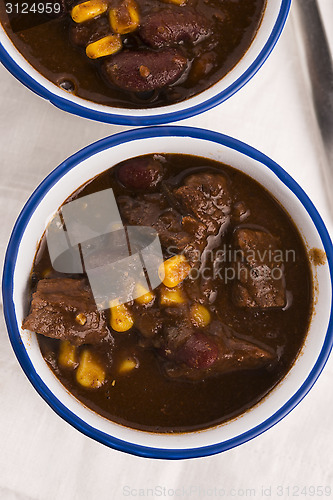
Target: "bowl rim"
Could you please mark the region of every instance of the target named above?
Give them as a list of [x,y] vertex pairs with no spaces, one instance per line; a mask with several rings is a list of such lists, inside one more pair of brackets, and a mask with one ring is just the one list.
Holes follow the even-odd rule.
[[[250,66],[243,72],[241,76],[232,83],[225,89],[203,102],[177,111],[162,113],[156,108],[156,114],[152,115],[122,115],[119,107],[119,113],[110,113],[92,109],[80,104],[75,103],[64,97],[60,97],[44,87],[25,71],[14,61],[0,42],[0,61],[9,72],[25,86],[38,95],[50,101],[53,105],[62,110],[84,118],[111,124],[138,126],[158,125],[185,119],[202,113],[222,103],[243,87],[258,71],[271,53],[277,42],[281,34],[288,16],[291,4],[291,0],[281,0],[281,6],[276,21],[268,39],[259,54]],[[168,109],[166,106],[160,109]],[[19,52],[14,44],[15,50]],[[117,108],[110,107],[112,110]],[[90,101],[86,101],[88,105]]]
[[20,242],[32,215],[41,201],[52,187],[69,171],[84,160],[102,151],[128,142],[159,137],[190,137],[220,144],[258,161],[268,168],[293,192],[304,207],[312,220],[320,237],[326,252],[329,268],[331,288],[333,291],[333,249],[331,239],[323,221],[310,199],[294,179],[275,162],[259,151],[241,141],[220,133],[193,127],[165,126],[163,127],[149,127],[122,132],[102,139],[84,148],[68,158],[52,171],[39,185],[28,200],[17,219],[8,244],[5,258],[2,287],[4,314],[11,345],[24,372],[38,393],[57,414],[82,433],[99,442],[112,448],[142,457],[166,459],[183,459],[207,456],[222,452],[244,443],[259,435],[277,423],[299,404],[312,387],[325,365],[333,345],[333,300],[331,304],[330,318],[321,352],[306,380],[286,403],[276,412],[263,422],[242,434],[228,440],[211,445],[196,448],[176,449],[166,449],[143,446],[116,438],[89,425],[73,413],[57,399],[38,375],[22,343],[13,300],[13,279]]

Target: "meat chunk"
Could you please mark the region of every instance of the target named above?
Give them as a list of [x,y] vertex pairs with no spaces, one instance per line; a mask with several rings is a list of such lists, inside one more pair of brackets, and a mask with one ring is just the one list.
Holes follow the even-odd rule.
[[126,224],[131,225],[140,225],[153,227],[157,232],[165,252],[169,255],[184,253],[191,262],[198,259],[197,252],[201,252],[206,242],[206,228],[202,223],[191,216],[183,216],[173,208],[168,208],[168,202],[165,196],[159,193],[140,195],[135,199],[129,196],[121,196],[117,199],[120,212]]
[[71,40],[74,44],[82,47],[86,47],[87,45],[100,39],[112,33],[108,19],[106,16],[101,16],[97,18],[87,22],[75,24],[71,26],[70,36]]
[[245,339],[238,338],[232,330],[218,321],[213,321],[207,331],[192,331],[192,335],[187,338],[178,349],[174,350],[165,351],[165,356],[169,361],[165,364],[166,373],[173,378],[181,378],[195,380],[200,380],[219,373],[226,373],[243,370],[257,369],[266,366],[274,361],[276,357],[275,353],[268,348],[261,347]]
[[33,295],[29,314],[23,322],[22,328],[53,338],[63,340],[67,340],[76,345],[86,344],[94,344],[100,342],[109,333],[104,313],[97,311],[93,297],[89,288],[84,280],[64,278],[56,278],[52,279],[43,279],[38,282],[37,289]]
[[154,12],[145,18],[139,32],[140,36],[145,43],[153,48],[160,48],[169,47],[184,42],[188,42],[192,44],[200,42],[210,34],[210,30],[207,20],[199,14],[188,8],[170,8]]
[[154,227],[162,212],[168,209],[167,201],[163,195],[159,193],[153,193],[151,194],[146,194],[140,195],[135,198],[126,195],[117,197],[117,201],[120,213],[125,222],[129,225],[138,225]]
[[163,322],[161,312],[158,307],[153,307],[145,308],[134,303],[132,310],[134,317],[134,322],[135,326],[139,331],[144,338],[149,340],[149,346],[151,341],[161,330]]
[[278,239],[267,232],[245,228],[240,228],[235,231],[233,238],[235,252],[236,262],[234,263],[236,272],[236,280],[233,287],[233,300],[235,304],[240,307],[263,308],[280,308],[284,307],[286,302],[285,283],[283,268],[283,263],[275,261],[275,256],[278,249]]
[[104,71],[107,79],[114,85],[131,92],[148,92],[171,84],[178,80],[186,69],[188,61],[177,49],[166,49],[158,52],[154,52],[149,50],[129,51],[123,51],[113,56],[104,63]]
[[185,180],[184,185],[178,188],[174,191],[174,195],[187,213],[192,215],[207,227],[207,234],[217,234],[222,224],[226,222],[226,218],[230,213],[231,200],[228,189],[227,180],[223,175],[210,173],[199,173],[188,176]]

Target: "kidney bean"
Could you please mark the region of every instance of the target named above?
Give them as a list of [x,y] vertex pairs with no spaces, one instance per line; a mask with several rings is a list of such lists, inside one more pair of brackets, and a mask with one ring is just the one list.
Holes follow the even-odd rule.
[[189,9],[164,9],[158,12],[155,12],[145,18],[139,31],[139,35],[145,43],[154,48],[161,48],[176,45],[182,42],[189,42],[193,44],[200,42],[210,34],[210,30],[206,19],[201,16],[197,13]]
[[111,57],[104,65],[104,70],[106,77],[110,82],[124,90],[135,92],[144,92],[160,88],[173,83],[178,80],[185,70],[187,66],[187,59],[178,51],[174,49],[166,49],[158,52],[154,52],[149,50],[133,51],[123,51]]
[[118,179],[127,189],[142,190],[149,189],[156,186],[161,181],[163,173],[163,168],[159,161],[152,158],[135,158],[122,163],[119,167],[117,173]]
[[192,334],[179,350],[176,357],[182,362],[192,368],[205,369],[209,367],[217,360],[219,352],[216,343],[206,335],[201,332]]

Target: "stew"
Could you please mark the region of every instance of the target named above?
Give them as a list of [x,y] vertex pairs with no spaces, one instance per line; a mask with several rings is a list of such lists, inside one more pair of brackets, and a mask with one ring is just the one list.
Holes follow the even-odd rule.
[[[127,160],[107,170],[76,190],[60,208],[61,217],[55,227],[80,242],[85,269],[73,269],[72,273],[60,271],[51,258],[50,239],[46,233],[42,238],[32,267],[30,311],[22,326],[37,333],[42,354],[57,377],[74,396],[98,413],[113,421],[135,428],[157,432],[186,432],[209,427],[240,415],[261,400],[290,370],[304,342],[312,312],[313,282],[307,251],[298,230],[288,214],[267,190],[247,175],[227,165],[195,156],[175,154],[153,154]],[[96,293],[94,273],[101,270],[97,282],[101,283],[110,268],[118,272],[133,234],[137,234],[137,244],[129,259],[144,254],[145,241],[155,241],[151,236],[157,233],[163,260],[158,269],[160,283],[153,287],[131,278],[132,269],[129,263],[124,274],[125,292],[131,290],[126,300],[108,296],[103,303],[104,288]],[[105,195],[113,192],[122,223],[83,243],[85,230],[76,216],[83,211],[87,221],[87,199],[95,200],[95,216],[98,221],[108,202]],[[157,253],[152,252],[142,278],[151,278]],[[70,207],[76,207],[74,223],[66,222]],[[114,279],[110,284],[111,293],[120,280]]]

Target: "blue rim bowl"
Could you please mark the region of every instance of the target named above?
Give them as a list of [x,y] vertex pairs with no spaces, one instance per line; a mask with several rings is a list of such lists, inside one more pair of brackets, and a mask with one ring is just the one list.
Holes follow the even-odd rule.
[[54,105],[60,109],[82,117],[102,122],[121,125],[142,126],[163,124],[188,118],[206,111],[225,101],[245,85],[256,73],[271,53],[281,34],[290,10],[291,0],[268,0],[264,19],[251,46],[245,55],[227,75],[209,89],[180,103],[159,108],[145,109],[136,110],[110,107],[97,104],[72,95],[53,84],[40,74],[25,60],[14,46],[0,24],[0,60],[10,73],[27,87],[38,95],[48,100]]
[[[315,207],[300,186],[277,164],[259,151],[235,139],[218,133],[196,128],[172,126],[144,128],[123,132],[91,144],[67,159],[45,178],[30,197],[20,214],[11,235],[5,258],[2,289],[5,318],[12,347],[23,370],[36,390],[58,415],[84,434],[112,448],[144,457],[168,459],[182,459],[212,455],[232,448],[254,438],[274,425],[291,411],[303,398],[312,387],[327,361],[333,342],[332,303],[333,250],[331,240],[323,222]],[[23,315],[26,287],[37,242],[43,233],[43,224],[40,228],[38,220],[45,221],[77,187],[96,174],[126,158],[150,152],[183,152],[216,159],[232,165],[260,181],[292,214],[306,242],[324,250],[327,256],[327,263],[315,270],[319,287],[316,308],[304,350],[287,376],[259,405],[234,421],[205,431],[180,435],[160,435],[133,430],[108,421],[87,409],[66,391],[45,364],[37,345],[34,353],[32,348],[34,333],[27,341],[20,327]],[[72,407],[72,399],[77,406]]]

